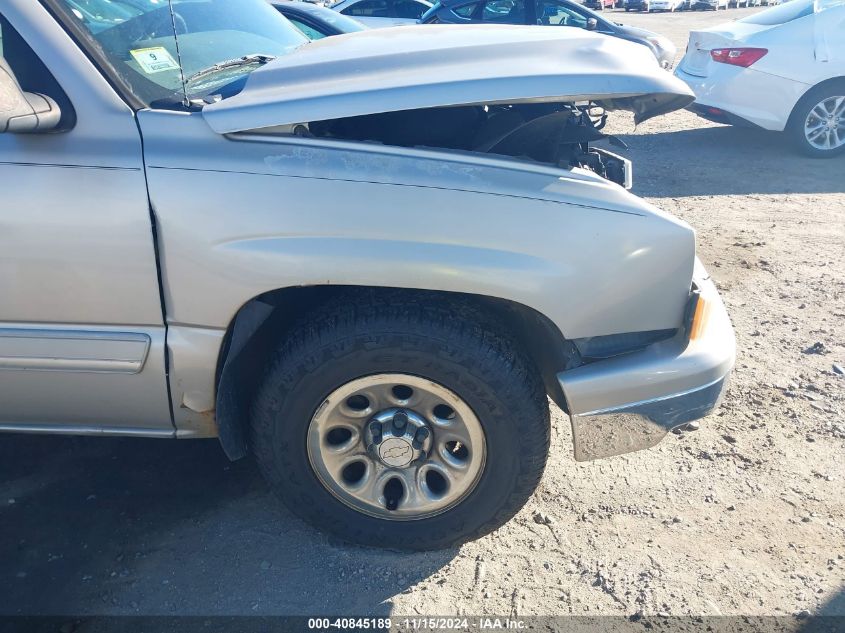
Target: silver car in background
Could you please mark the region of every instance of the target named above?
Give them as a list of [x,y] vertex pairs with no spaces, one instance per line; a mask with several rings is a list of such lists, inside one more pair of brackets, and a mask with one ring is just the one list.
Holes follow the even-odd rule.
[[629,193],[632,165],[624,158],[596,146],[607,111],[632,111],[637,122],[689,105],[693,95],[640,45],[575,29],[480,26],[422,26],[364,31],[309,42],[265,0],[125,0],[6,0],[0,7],[0,202],[0,431],[176,438],[217,437],[232,460],[252,453],[274,490],[300,517],[351,542],[418,550],[452,545],[493,531],[520,510],[539,482],[550,446],[549,396],[571,417],[576,460],[606,457],[653,446],[671,429],[708,414],[717,406],[735,359],[734,333],[713,282],[696,257],[693,228]]
[[426,0],[343,0],[331,5],[331,9],[347,16],[352,17],[371,28],[382,28],[394,26],[403,26],[417,23],[422,16],[432,5]]

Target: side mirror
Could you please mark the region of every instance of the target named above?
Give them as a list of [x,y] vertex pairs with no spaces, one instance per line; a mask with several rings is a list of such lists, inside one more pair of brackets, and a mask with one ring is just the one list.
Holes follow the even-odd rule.
[[590,31],[594,31],[596,30],[598,26],[598,22],[596,18],[588,18],[586,26],[586,30]]
[[21,134],[47,132],[59,126],[61,114],[58,104],[52,99],[44,95],[22,91],[11,71],[3,58],[0,58],[0,133],[16,133]]

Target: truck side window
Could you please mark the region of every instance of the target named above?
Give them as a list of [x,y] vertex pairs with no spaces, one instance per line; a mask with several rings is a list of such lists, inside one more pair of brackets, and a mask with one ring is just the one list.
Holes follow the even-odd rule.
[[482,11],[482,21],[487,22],[507,24],[525,24],[525,0],[487,0],[484,5]]
[[398,18],[419,20],[429,7],[414,0],[398,0],[393,3],[393,14]]
[[319,31],[314,27],[306,23],[297,17],[288,16],[288,20],[296,27],[307,37],[311,40],[317,40],[326,37],[326,34]]
[[342,11],[343,14],[352,16],[365,17],[389,17],[389,8],[386,0],[363,0],[355,4]]
[[34,52],[8,21],[4,15],[0,14],[0,53],[11,70],[23,91],[43,94],[53,98],[58,104],[61,110],[62,117],[58,130],[66,130],[72,128],[76,120],[75,112],[70,101],[60,85]]
[[467,19],[471,19],[477,8],[479,3],[476,2],[460,6],[453,9],[453,12],[458,16]]
[[536,4],[536,14],[538,17],[538,23],[546,25],[556,25],[569,26],[586,29],[587,25],[587,19],[575,10],[555,0],[538,0]]

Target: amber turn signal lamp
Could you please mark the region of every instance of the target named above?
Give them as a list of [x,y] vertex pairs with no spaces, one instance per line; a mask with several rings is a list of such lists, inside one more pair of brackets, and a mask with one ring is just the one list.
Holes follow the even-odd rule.
[[696,305],[690,328],[690,340],[698,340],[702,335],[709,316],[710,306],[707,300],[700,296],[699,295]]

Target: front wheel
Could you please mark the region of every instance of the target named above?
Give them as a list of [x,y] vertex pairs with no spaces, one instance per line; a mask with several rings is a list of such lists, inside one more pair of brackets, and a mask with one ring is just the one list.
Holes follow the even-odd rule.
[[377,294],[324,307],[287,334],[261,384],[252,409],[252,448],[261,469],[273,488],[291,510],[314,525],[346,541],[371,546],[413,550],[437,549],[480,537],[505,523],[524,505],[542,476],[549,444],[549,412],[541,380],[518,346],[483,314],[466,305],[450,304],[435,296],[412,302]]
[[786,129],[787,134],[795,147],[807,156],[818,158],[829,158],[845,153],[845,81],[838,81],[811,89],[798,103],[793,111]]

